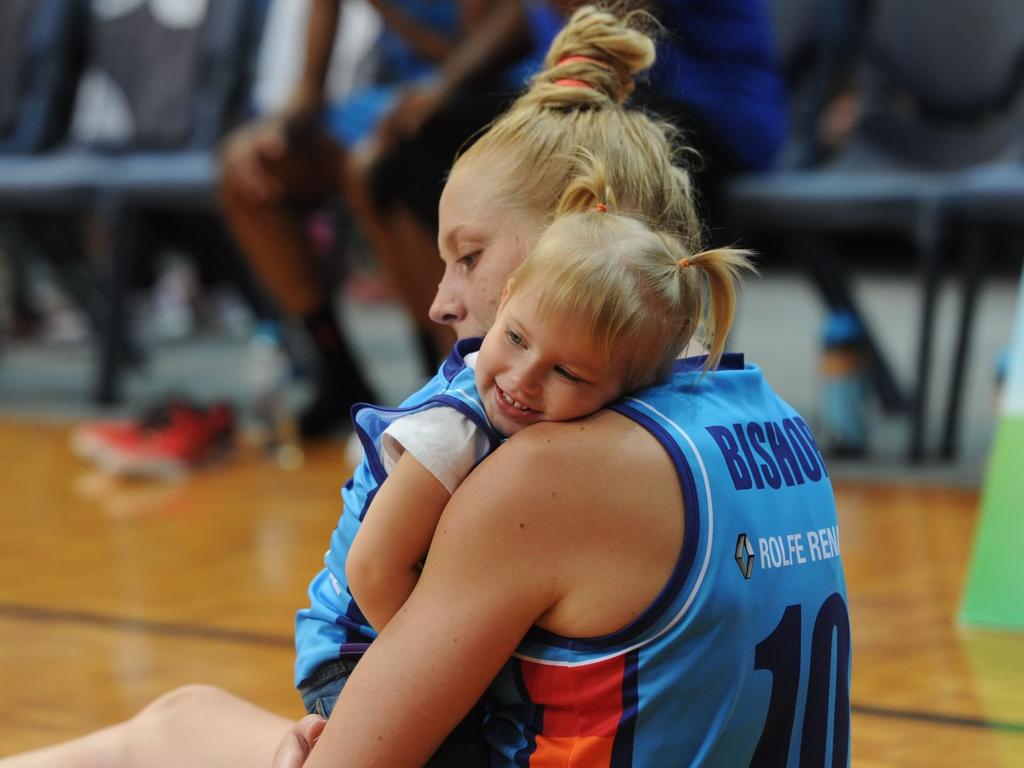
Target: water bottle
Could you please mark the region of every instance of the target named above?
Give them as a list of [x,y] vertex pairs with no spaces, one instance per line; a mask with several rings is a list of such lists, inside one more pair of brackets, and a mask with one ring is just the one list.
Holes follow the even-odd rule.
[[867,429],[868,369],[864,343],[865,335],[862,327],[856,316],[847,311],[832,311],[827,318],[823,336],[823,350],[821,359],[822,389],[820,412],[821,431],[826,449],[831,455],[843,457],[860,457],[867,452]]
[[283,469],[293,470],[301,466],[304,459],[296,417],[287,399],[287,392],[292,370],[291,362],[283,345],[281,333],[276,323],[262,322],[257,327],[249,343],[248,356],[248,375],[257,442]]

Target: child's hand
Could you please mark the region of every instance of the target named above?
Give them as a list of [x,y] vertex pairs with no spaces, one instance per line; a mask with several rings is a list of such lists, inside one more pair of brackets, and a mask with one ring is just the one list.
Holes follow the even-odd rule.
[[278,746],[272,764],[272,768],[301,768],[326,725],[327,721],[318,715],[310,714],[296,722]]

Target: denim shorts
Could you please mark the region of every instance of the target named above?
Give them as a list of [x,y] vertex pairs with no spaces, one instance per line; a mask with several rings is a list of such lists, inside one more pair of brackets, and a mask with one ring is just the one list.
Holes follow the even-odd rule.
[[348,654],[321,665],[297,687],[308,714],[317,714],[325,718],[329,718],[336,701],[362,654]]
[[[482,706],[478,703],[461,723],[454,729],[431,759],[426,763],[424,768],[489,768],[491,762],[489,749],[483,737],[481,726],[483,718]],[[362,654],[349,654],[323,664],[297,687],[308,713],[329,718],[339,695]]]

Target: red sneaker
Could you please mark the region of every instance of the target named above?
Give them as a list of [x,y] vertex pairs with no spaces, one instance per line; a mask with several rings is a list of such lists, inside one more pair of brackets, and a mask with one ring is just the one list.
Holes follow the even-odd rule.
[[75,454],[84,459],[102,464],[105,453],[131,441],[140,439],[143,434],[157,431],[164,428],[169,424],[172,410],[179,408],[195,408],[186,398],[175,396],[147,409],[138,419],[131,419],[100,421],[83,424],[75,429],[70,436],[70,447]]
[[107,448],[108,444],[120,442],[141,430],[140,425],[133,420],[95,422],[82,425],[73,430],[70,437],[70,446],[72,451],[81,458],[99,463],[101,455]]
[[167,410],[167,421],[162,427],[119,431],[112,429],[107,430],[105,445],[95,460],[106,470],[117,475],[146,478],[178,479],[200,465],[227,453],[232,446],[234,433],[234,413],[227,404],[216,404],[204,409],[190,404],[174,403]]

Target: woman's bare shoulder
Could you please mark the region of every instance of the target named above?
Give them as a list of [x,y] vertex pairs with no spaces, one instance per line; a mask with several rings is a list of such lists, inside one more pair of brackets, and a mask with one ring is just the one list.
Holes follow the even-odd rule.
[[495,462],[502,464],[525,462],[544,477],[549,477],[554,483],[564,478],[564,470],[569,469],[591,476],[596,469],[611,464],[620,468],[629,467],[630,471],[642,471],[645,466],[659,464],[662,457],[667,461],[667,454],[655,438],[635,422],[615,412],[604,410],[585,418],[570,422],[548,422],[537,424],[521,432],[507,442],[495,455]]
[[[623,511],[638,506],[666,506],[673,515],[681,508],[671,489],[679,487],[671,460],[655,438],[634,422],[614,412],[605,411],[578,421],[537,423],[514,436],[476,467],[454,494],[445,517],[480,527],[481,533],[498,531],[509,524],[509,520],[557,535],[575,537],[616,536]],[[633,521],[643,527],[643,520]]]
[[556,575],[555,600],[537,622],[546,629],[567,636],[594,636],[617,630],[641,612],[664,586],[678,557],[683,537],[683,498],[679,479],[668,453],[648,431],[618,413],[606,411],[576,422],[537,424],[517,434],[475,470],[470,479],[480,481],[479,492],[491,500],[494,530],[503,530],[506,542],[510,533],[533,532],[528,554],[535,569],[548,569]]

